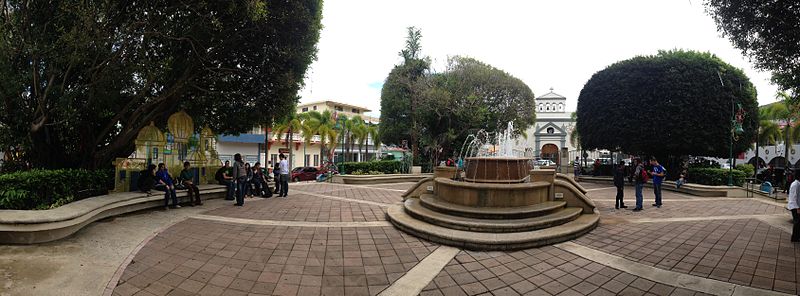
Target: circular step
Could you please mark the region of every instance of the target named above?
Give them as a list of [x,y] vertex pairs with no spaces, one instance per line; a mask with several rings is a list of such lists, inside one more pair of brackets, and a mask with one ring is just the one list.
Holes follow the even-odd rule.
[[579,217],[583,210],[580,208],[563,208],[557,211],[543,216],[515,219],[506,219],[502,220],[492,219],[482,219],[456,216],[432,210],[423,206],[418,198],[412,198],[406,200],[404,204],[408,214],[420,220],[436,225],[452,229],[480,232],[491,232],[500,233],[529,231],[551,227],[567,223]]
[[566,201],[549,201],[534,205],[517,207],[472,207],[450,203],[439,199],[431,194],[424,194],[420,196],[421,204],[431,210],[457,216],[484,219],[514,219],[544,216],[555,212],[566,207]]
[[533,231],[506,233],[491,233],[468,231],[447,228],[416,219],[407,213],[403,205],[392,205],[387,210],[387,217],[390,222],[403,231],[430,241],[472,250],[515,250],[542,246],[567,241],[579,237],[595,228],[599,220],[599,213],[581,214],[577,219],[557,226]]

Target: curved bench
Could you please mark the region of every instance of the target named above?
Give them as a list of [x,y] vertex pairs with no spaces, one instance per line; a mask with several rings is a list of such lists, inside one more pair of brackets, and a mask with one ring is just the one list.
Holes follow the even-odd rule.
[[[0,244],[32,244],[52,241],[64,238],[76,232],[92,222],[105,218],[146,209],[163,207],[163,191],[154,191],[152,196],[137,192],[125,192],[93,197],[73,202],[54,209],[44,210],[0,210]],[[226,188],[221,185],[199,185],[202,200],[225,197]],[[187,198],[188,191],[182,190],[177,192],[178,199]]]

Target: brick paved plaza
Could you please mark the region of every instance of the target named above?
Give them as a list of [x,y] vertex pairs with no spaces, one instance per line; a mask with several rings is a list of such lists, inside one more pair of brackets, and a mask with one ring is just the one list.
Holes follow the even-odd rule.
[[[384,219],[385,207],[402,201],[401,195],[412,183],[362,186],[304,183],[291,186],[289,198],[248,199],[242,208],[225,204],[178,222],[158,233],[142,245],[108,291],[116,295],[348,295],[409,295],[409,287],[417,287],[421,295],[736,295],[799,294],[800,290],[800,245],[789,243],[790,216],[781,203],[763,199],[701,198],[665,191],[663,208],[647,207],[639,213],[613,208],[615,190],[607,185],[584,184],[602,214],[599,228],[576,240],[552,246],[509,252],[480,252],[456,249],[421,240],[396,229]],[[652,204],[652,191],[645,190],[645,205]],[[633,190],[625,191],[628,204],[633,205]],[[436,268],[425,261],[448,262]]]

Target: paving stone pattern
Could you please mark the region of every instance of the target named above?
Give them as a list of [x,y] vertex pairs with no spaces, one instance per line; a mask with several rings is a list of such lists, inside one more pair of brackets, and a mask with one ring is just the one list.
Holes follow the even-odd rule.
[[789,242],[790,234],[757,220],[727,220],[692,222],[652,223],[602,225],[592,232],[576,240],[575,242],[638,262],[660,268],[738,284],[793,294],[800,294],[800,245]]
[[462,251],[449,263],[423,291],[420,295],[587,295],[706,295],[689,290],[677,288],[634,276],[580,257],[552,246],[513,252],[476,252]]
[[360,222],[381,221],[385,220],[385,209],[380,206],[368,204],[328,199],[299,193],[291,195],[287,198],[272,197],[264,199],[260,198],[246,199],[244,207],[224,207],[205,212],[205,214],[237,218],[267,220],[322,222]]
[[158,235],[139,252],[125,271],[113,294],[122,296],[127,295],[337,295],[376,295],[433,251],[436,246],[402,233],[391,227],[351,228],[327,228],[248,226],[191,219],[177,224]]
[[[176,224],[160,233],[137,253],[112,293],[117,295],[376,295],[415,266],[438,246],[387,226],[343,228],[250,225],[195,219],[190,219]],[[637,213],[613,209],[614,190],[603,184],[585,184],[601,213],[601,223],[598,228],[573,242],[660,269],[796,295],[800,293],[800,245],[789,243],[789,233],[757,219],[734,219],[738,215],[785,215],[789,217],[783,207],[746,199],[702,199],[664,190],[664,207],[657,209],[648,205],[652,203],[652,190],[645,190],[645,211]],[[483,252],[461,251],[423,290],[422,295],[703,295],[694,291],[669,286],[632,275],[551,246],[512,252]],[[402,201],[401,191],[410,187],[411,183],[362,186],[309,182],[291,185],[289,198],[247,199],[244,207],[225,206],[204,213],[208,215],[259,220],[320,222],[361,222],[385,220],[385,207],[362,201],[390,204]],[[731,219],[709,221],[657,222],[661,218],[703,217],[728,215]],[[633,206],[633,190],[626,190],[627,205]],[[637,223],[636,218],[656,218],[655,222]],[[324,198],[303,192],[337,197]]]

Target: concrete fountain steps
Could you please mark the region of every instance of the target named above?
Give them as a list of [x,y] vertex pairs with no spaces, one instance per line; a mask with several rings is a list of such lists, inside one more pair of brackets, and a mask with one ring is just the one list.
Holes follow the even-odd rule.
[[549,245],[574,239],[594,229],[599,221],[599,215],[595,213],[591,214],[582,214],[573,220],[556,226],[530,231],[494,233],[454,229],[427,222],[414,217],[404,205],[393,205],[386,210],[389,219],[394,225],[404,231],[425,239],[435,242],[459,247],[472,250],[514,250]]
[[489,207],[479,208],[455,204],[444,201],[431,194],[422,194],[419,199],[422,206],[434,211],[451,215],[463,217],[485,219],[517,219],[544,216],[553,213],[566,207],[566,202],[562,201],[549,201],[534,205],[514,207]]
[[436,225],[448,228],[468,231],[481,232],[494,232],[501,233],[529,231],[552,227],[564,224],[576,219],[581,215],[582,209],[578,208],[562,208],[554,212],[541,216],[527,218],[513,219],[491,219],[471,218],[451,215],[439,212],[429,209],[421,204],[420,199],[414,198],[405,200],[405,206],[406,212],[415,218]]

